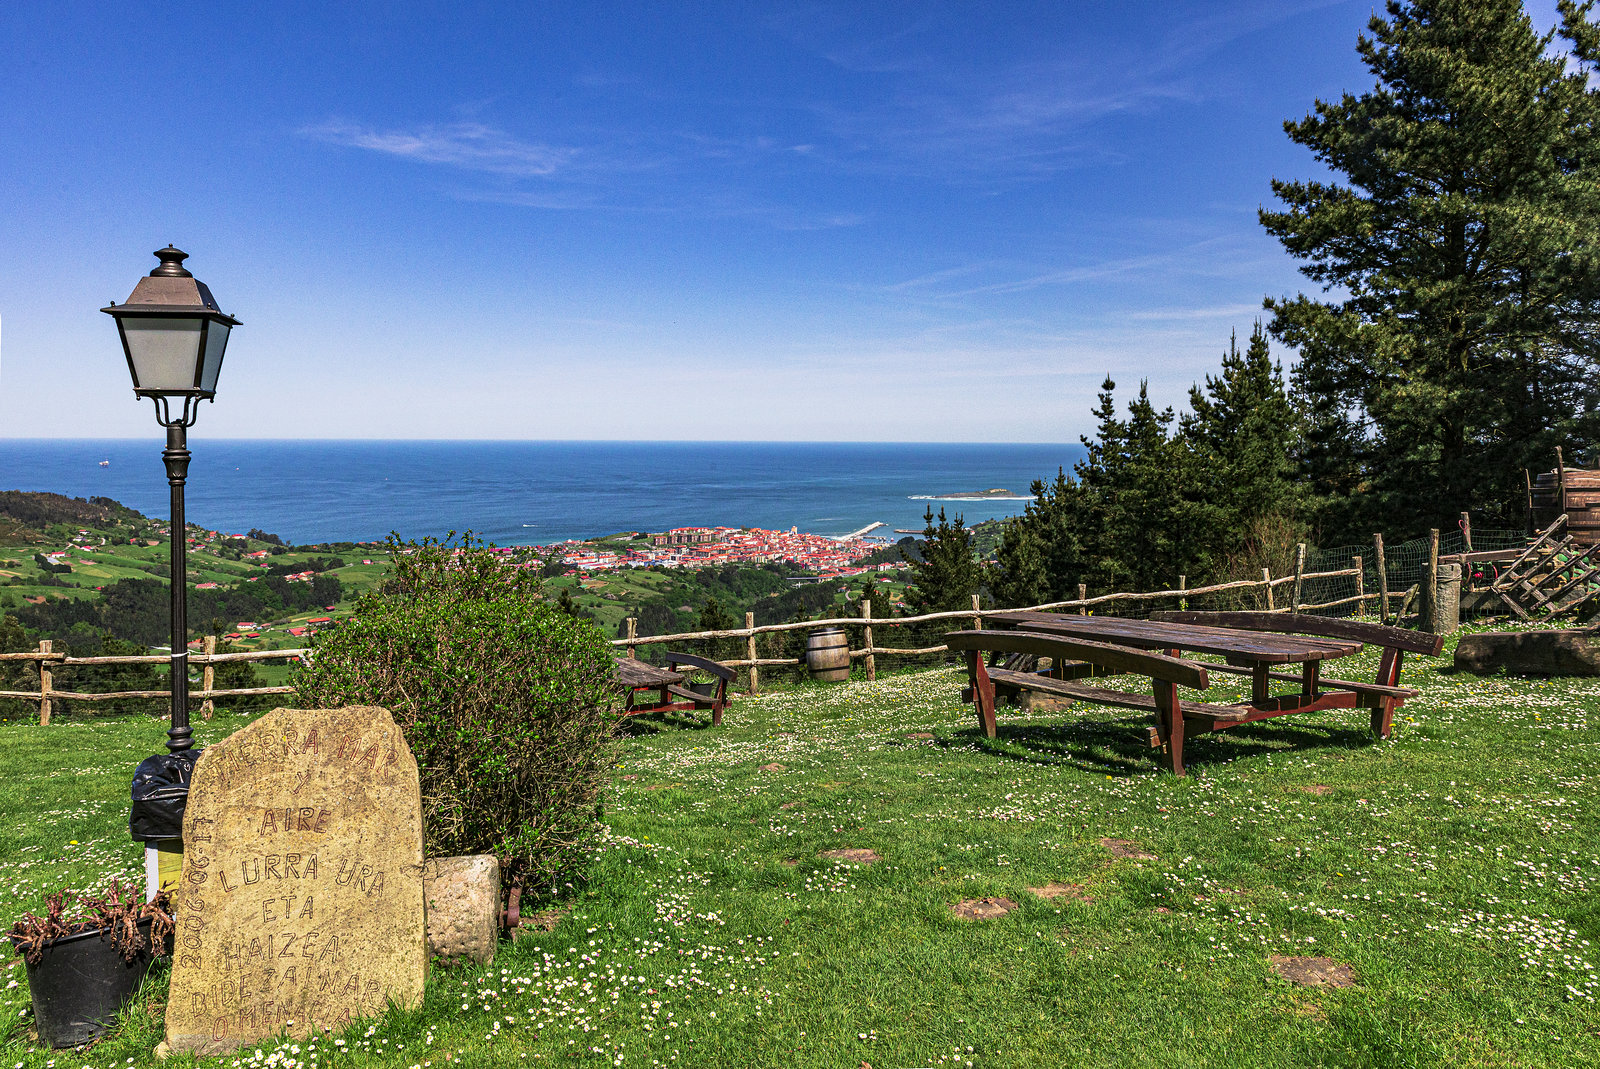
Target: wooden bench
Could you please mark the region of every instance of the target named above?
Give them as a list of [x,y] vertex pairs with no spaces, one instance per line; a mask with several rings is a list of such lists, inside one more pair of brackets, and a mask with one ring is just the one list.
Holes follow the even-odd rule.
[[[667,667],[662,669],[631,658],[616,658],[613,678],[626,692],[625,716],[667,711],[711,711],[711,726],[720,726],[724,709],[728,703],[727,688],[736,675],[735,671],[709,659],[686,653],[669,651],[665,657]],[[706,690],[695,689],[698,685],[689,683],[684,672],[678,671],[680,667],[707,672],[715,678]],[[655,690],[654,700],[639,697]]]

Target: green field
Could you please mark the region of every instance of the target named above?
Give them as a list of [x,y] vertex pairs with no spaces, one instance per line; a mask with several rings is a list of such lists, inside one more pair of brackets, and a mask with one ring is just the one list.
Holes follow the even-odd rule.
[[[1364,713],[1317,713],[1190,740],[1188,780],[1157,771],[1139,722],[1112,714],[1012,713],[989,743],[957,700],[960,673],[939,669],[831,686],[799,686],[736,701],[719,731],[665,718],[631,721],[604,815],[609,831],[589,881],[554,930],[504,944],[493,966],[433,970],[424,1006],[310,1042],[269,1042],[216,1065],[443,1067],[447,1065],[916,1066],[1581,1066],[1600,1062],[1600,682],[1450,675],[1445,657],[1408,673],[1425,692],[1399,715],[1392,742],[1372,742]],[[161,721],[73,721],[54,727],[0,723],[0,916],[13,916],[47,890],[137,872],[138,854],[125,829],[131,767],[164,739]],[[151,1065],[164,992],[158,975],[116,1037],[81,1053],[30,1049],[26,986],[15,967],[0,971],[1,1064],[29,1067]],[[1302,987],[1275,975],[1272,957],[1320,957],[1349,968],[1349,987]],[[995,919],[959,919],[952,906],[983,897],[1010,899],[1018,908]],[[849,847],[877,853],[870,866],[822,855]],[[243,722],[223,716],[198,728],[204,742]]]

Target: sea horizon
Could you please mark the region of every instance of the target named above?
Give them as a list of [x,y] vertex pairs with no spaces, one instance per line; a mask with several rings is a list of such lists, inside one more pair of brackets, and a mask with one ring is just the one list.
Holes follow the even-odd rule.
[[[189,522],[232,533],[258,528],[298,544],[383,540],[391,531],[410,539],[466,531],[501,545],[551,543],[637,530],[657,531],[686,526],[741,526],[840,535],[880,522],[878,534],[921,529],[928,507],[969,523],[1021,514],[1033,479],[1048,480],[1083,456],[1082,445],[1061,443],[677,441],[511,439],[195,438],[188,443],[193,457],[185,496]],[[168,493],[158,435],[147,438],[0,438],[0,489],[47,491],[76,497],[107,496],[155,518],[168,515]],[[1009,497],[958,497],[998,488],[1012,491]]]

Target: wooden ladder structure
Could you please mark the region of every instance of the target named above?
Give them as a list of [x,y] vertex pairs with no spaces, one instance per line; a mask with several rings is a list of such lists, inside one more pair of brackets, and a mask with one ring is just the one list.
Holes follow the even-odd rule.
[[1569,614],[1600,594],[1600,543],[1586,547],[1578,545],[1567,529],[1568,515],[1562,514],[1501,572],[1490,588],[1518,618],[1526,620],[1541,619],[1548,620]]

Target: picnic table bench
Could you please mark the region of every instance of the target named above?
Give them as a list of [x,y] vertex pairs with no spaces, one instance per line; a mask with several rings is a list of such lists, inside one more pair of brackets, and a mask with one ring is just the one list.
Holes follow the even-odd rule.
[[[665,656],[667,668],[661,668],[633,658],[614,658],[613,680],[624,688],[626,697],[623,716],[666,711],[711,711],[711,726],[720,726],[724,709],[728,703],[727,688],[737,673],[717,662],[692,654],[668,651]],[[708,672],[715,678],[711,684],[693,684],[679,667]]]
[[[1221,612],[1164,612],[1139,620],[1022,611],[989,617],[999,630],[956,631],[945,636],[948,647],[967,653],[969,689],[963,696],[974,703],[985,734],[994,738],[996,696],[1025,692],[1049,694],[1104,705],[1152,711],[1151,747],[1165,746],[1175,775],[1183,775],[1183,741],[1188,730],[1218,730],[1298,712],[1337,708],[1369,708],[1371,728],[1382,738],[1391,734],[1394,709],[1418,691],[1399,686],[1400,667],[1406,651],[1437,656],[1444,640],[1439,636],[1372,624],[1294,614]],[[1181,699],[1177,688],[1207,689],[1213,672],[1251,676],[1253,693],[1247,702],[1220,704]],[[1321,675],[1321,662],[1354,654],[1370,643],[1384,649],[1374,682],[1327,679]],[[1078,682],[1088,676],[1138,673],[1151,679],[1149,696]],[[1184,660],[1182,651],[1222,656],[1222,664]],[[1273,695],[1270,686],[1280,680],[1299,684],[1298,691]],[[1042,656],[1052,659],[1048,675],[1032,667]],[[1301,664],[1297,674],[1272,669],[1290,663]]]

